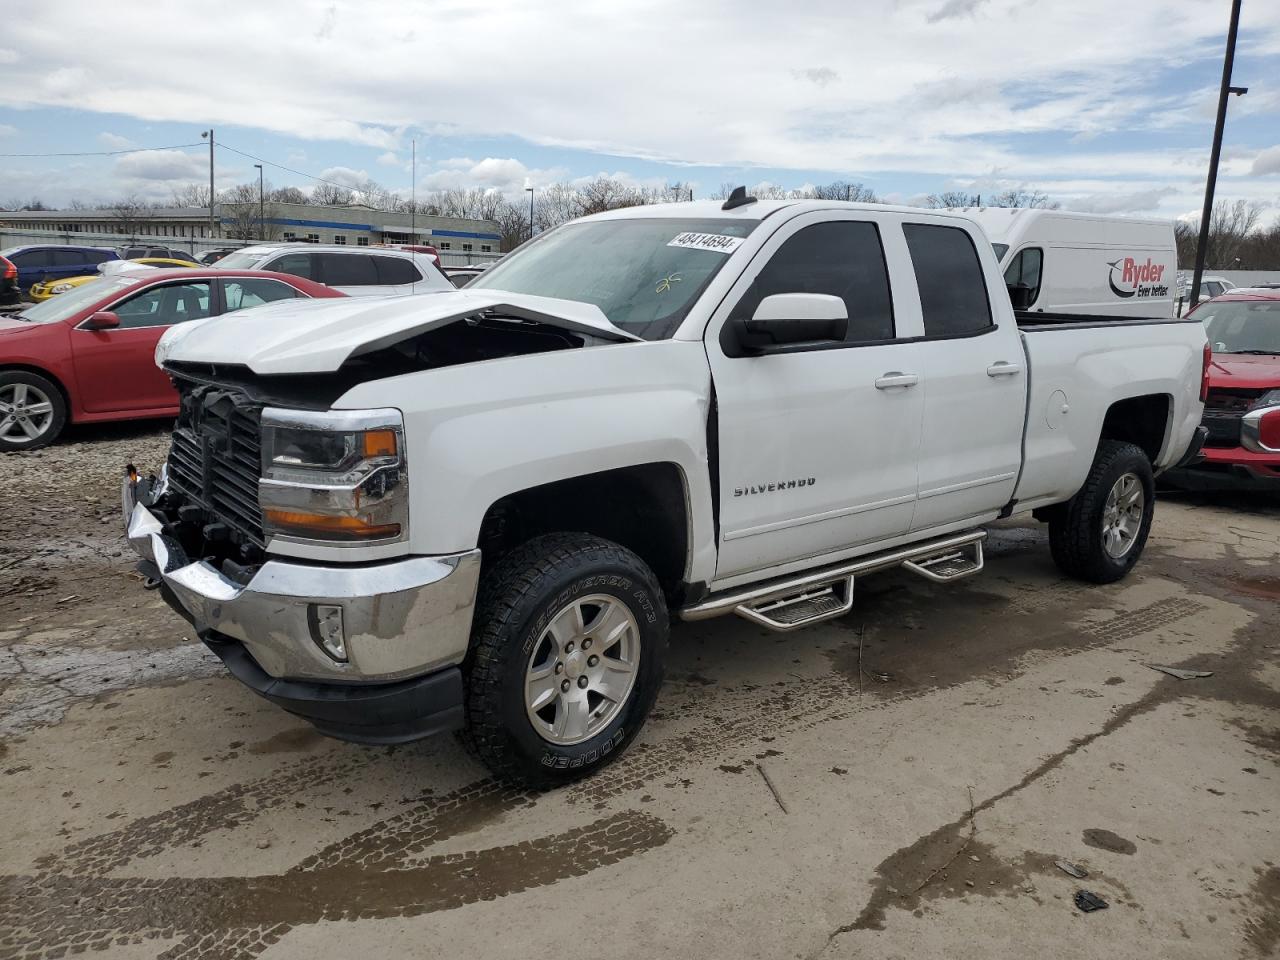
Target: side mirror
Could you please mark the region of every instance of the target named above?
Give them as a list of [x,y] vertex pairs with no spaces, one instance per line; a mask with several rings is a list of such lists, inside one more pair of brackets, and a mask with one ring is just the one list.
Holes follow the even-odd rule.
[[1033,301],[1034,289],[1025,284],[1007,285],[1008,292],[1014,310],[1025,310],[1029,309]]
[[839,342],[845,339],[848,328],[848,315],[844,300],[833,295],[806,293],[784,293],[764,297],[751,319],[740,319],[730,324],[740,350],[729,354],[737,356],[762,353],[777,352],[776,348],[805,343]]
[[82,328],[86,330],[97,331],[112,329],[120,327],[120,319],[116,313],[109,311],[98,311],[91,315],[83,324]]

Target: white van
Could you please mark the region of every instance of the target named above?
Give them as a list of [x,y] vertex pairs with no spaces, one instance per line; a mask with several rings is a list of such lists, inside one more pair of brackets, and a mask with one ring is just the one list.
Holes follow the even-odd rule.
[[979,222],[991,240],[1004,274],[1015,309],[1057,313],[1122,315],[1142,317],[1174,317],[1178,293],[1176,248],[1172,220],[1123,218],[1032,208],[984,208],[964,211]]

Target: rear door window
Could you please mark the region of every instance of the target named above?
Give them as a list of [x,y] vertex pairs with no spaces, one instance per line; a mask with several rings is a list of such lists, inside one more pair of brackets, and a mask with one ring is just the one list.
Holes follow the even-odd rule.
[[69,249],[67,250],[58,250],[54,251],[54,265],[58,267],[88,267],[89,261],[86,252],[76,249]]
[[313,280],[317,279],[314,255],[306,252],[291,252],[278,257],[263,264],[261,268]]
[[410,259],[385,256],[373,256],[372,259],[376,268],[378,283],[384,285],[393,285],[412,284],[423,279]]
[[323,253],[318,255],[322,264],[322,282],[331,286],[370,286],[379,284],[378,273],[373,262],[373,258],[366,254],[351,254]]
[[934,339],[975,334],[993,327],[989,298],[976,248],[969,234],[962,228],[929,224],[907,223],[903,227],[913,265],[920,297],[926,336]]
[[280,300],[296,298],[300,295],[295,288],[281,281],[265,278],[241,278],[224,280],[223,286],[226,313]]
[[764,297],[784,293],[817,293],[839,297],[844,301],[849,319],[846,341],[851,343],[890,340],[896,336],[887,268],[877,226],[872,222],[832,221],[804,227],[780,246],[753,282],[751,288],[734,309],[733,318],[750,319]]

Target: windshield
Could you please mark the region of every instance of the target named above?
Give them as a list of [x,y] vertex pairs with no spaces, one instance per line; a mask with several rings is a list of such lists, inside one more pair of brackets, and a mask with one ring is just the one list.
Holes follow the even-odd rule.
[[260,250],[250,247],[230,253],[217,261],[219,268],[236,269],[250,269],[255,267],[269,256],[271,251]]
[[1280,354],[1280,300],[1262,301],[1219,301],[1207,303],[1198,310],[1196,316],[1202,319],[1207,335],[1215,353],[1236,354]]
[[24,321],[38,323],[53,323],[62,321],[99,300],[139,283],[143,278],[138,276],[116,275],[92,280],[26,309],[18,317]]
[[570,223],[548,232],[468,283],[467,290],[486,289],[573,300],[597,305],[613,324],[646,340],[670,338],[700,294],[742,240],[760,221],[722,218],[629,218]]

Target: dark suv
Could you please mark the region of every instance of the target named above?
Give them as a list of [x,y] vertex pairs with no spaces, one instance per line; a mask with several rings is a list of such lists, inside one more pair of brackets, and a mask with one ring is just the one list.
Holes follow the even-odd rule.
[[188,261],[194,265],[198,265],[196,258],[190,252],[164,246],[138,244],[126,246],[119,248],[119,255],[123,259],[161,258]]
[[17,285],[24,292],[29,290],[33,284],[50,280],[96,274],[101,263],[121,259],[117,253],[109,248],[65,245],[23,245],[0,250],[0,255],[12,263],[17,271]]

